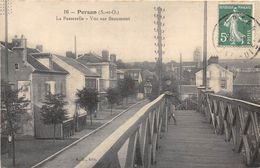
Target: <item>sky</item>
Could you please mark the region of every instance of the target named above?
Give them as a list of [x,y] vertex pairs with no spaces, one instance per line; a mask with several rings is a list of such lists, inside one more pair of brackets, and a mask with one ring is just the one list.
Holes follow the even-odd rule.
[[[192,60],[194,51],[197,46],[202,49],[203,39],[203,2],[151,2],[146,2],[142,1],[138,2],[113,2],[73,1],[57,0],[51,1],[37,0],[12,0],[12,12],[9,16],[9,40],[16,35],[20,36],[23,34],[27,39],[27,43],[29,47],[34,47],[38,44],[43,45],[43,51],[64,55],[67,50],[74,51],[74,36],[77,36],[77,53],[82,54],[91,51],[100,54],[103,49],[109,50],[109,52],[117,55],[117,59],[121,59],[126,62],[143,61],[154,61],[157,56],[154,50],[156,50],[154,35],[157,35],[153,28],[157,27],[154,23],[155,19],[154,15],[155,13],[154,7],[160,6],[166,10],[162,13],[165,17],[163,26],[165,40],[163,41],[165,45],[164,49],[163,62],[174,60],[178,61],[181,53],[184,61]],[[217,55],[221,58],[241,58],[241,53],[246,49],[237,49],[231,48],[229,49],[217,48],[213,46],[215,40],[216,32],[214,28],[218,21],[218,2],[208,2],[208,25],[207,29],[208,39],[208,56],[213,55]],[[77,12],[78,10],[87,11],[110,11],[114,10],[119,12],[119,15],[93,15],[100,18],[103,17],[126,17],[131,19],[128,21],[91,21],[88,14],[73,14],[65,15],[63,10],[68,10]],[[59,21],[55,18],[64,16],[71,17],[88,17],[88,21]],[[255,11],[260,11],[259,2],[255,3]],[[0,40],[4,41],[4,32],[0,31]],[[3,23],[3,15],[1,15],[1,23]],[[3,30],[3,24],[1,24],[1,30]]]

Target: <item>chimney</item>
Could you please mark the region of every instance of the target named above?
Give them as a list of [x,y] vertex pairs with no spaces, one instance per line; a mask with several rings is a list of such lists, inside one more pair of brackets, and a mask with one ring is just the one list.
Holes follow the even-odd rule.
[[36,45],[36,49],[40,51],[38,52],[43,52],[43,46],[41,45]]
[[116,54],[111,54],[110,57],[110,61],[115,63],[116,61]]
[[24,63],[28,62],[27,61],[27,39],[23,37],[25,36],[21,35],[21,38],[18,38],[16,34],[13,40],[12,38],[12,46],[13,46],[12,50],[20,55],[23,59]]
[[217,60],[219,59],[218,56],[211,56],[208,60],[208,65],[213,64],[218,64],[219,61]]
[[102,53],[102,58],[104,62],[108,62],[109,60],[109,51],[105,50],[103,50]]

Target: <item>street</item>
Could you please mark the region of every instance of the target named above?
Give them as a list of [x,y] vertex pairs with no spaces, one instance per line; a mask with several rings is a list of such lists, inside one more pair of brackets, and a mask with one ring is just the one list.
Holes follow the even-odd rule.
[[128,110],[128,111],[117,118],[112,122],[108,125],[94,134],[91,135],[74,146],[65,151],[52,160],[42,165],[41,167],[48,168],[60,167],[65,168],[71,168],[78,164],[80,161],[92,151],[105,139],[113,132],[123,123],[139,110],[139,109],[149,102],[145,101],[138,104],[132,108]]

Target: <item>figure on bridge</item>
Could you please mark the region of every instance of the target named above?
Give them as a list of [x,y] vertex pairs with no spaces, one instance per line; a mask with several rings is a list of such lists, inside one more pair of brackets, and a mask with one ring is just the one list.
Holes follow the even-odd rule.
[[172,117],[173,120],[175,125],[177,125],[177,122],[175,114],[176,107],[175,106],[181,103],[177,96],[175,95],[174,94],[174,93],[167,91],[165,93],[168,98],[167,97],[166,102],[169,114],[168,117],[168,119],[169,123]]
[[170,107],[169,112],[168,120],[170,123],[171,117],[173,120],[175,125],[177,125],[177,121],[175,115],[175,105],[171,102],[170,106],[169,109]]

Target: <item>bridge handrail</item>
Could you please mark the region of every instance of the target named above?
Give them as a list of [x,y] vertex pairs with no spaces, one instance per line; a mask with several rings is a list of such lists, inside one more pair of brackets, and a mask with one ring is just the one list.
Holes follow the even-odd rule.
[[210,93],[209,95],[215,97],[215,98],[226,99],[228,101],[233,101],[235,103],[240,103],[246,106],[251,106],[256,108],[260,108],[260,105],[255,103],[249,102],[244,100],[236,99],[238,98],[233,98],[221,95],[214,94]]
[[199,92],[198,103],[198,111],[203,112],[208,120],[213,126],[217,134],[225,134],[225,140],[232,143],[234,151],[241,153],[246,164],[247,165],[254,165],[259,156],[260,139],[259,132],[260,109],[260,105],[242,100],[238,99],[215,94],[211,92],[202,90]]
[[[107,167],[120,167],[120,161],[122,165],[126,165],[121,167],[134,167],[136,165],[146,165],[149,167],[150,163],[155,163],[156,150],[158,149],[158,142],[160,137],[161,131],[167,131],[167,108],[165,108],[165,101],[166,97],[164,93],[156,99],[143,107],[123,124],[114,132],[108,137],[97,147],[76,166],[76,168],[81,168],[86,167],[90,168]],[[124,154],[124,152],[119,155],[118,152],[125,149],[127,150]],[[119,159],[119,157],[125,158],[125,160],[122,164],[123,159]]]

